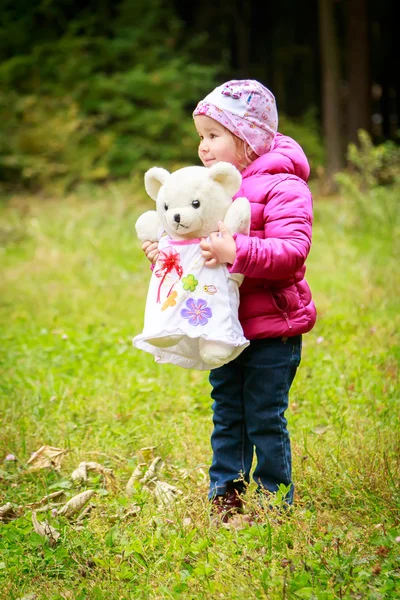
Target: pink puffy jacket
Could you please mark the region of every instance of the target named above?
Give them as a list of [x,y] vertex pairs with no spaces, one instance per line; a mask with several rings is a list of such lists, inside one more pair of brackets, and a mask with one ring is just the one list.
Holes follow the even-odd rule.
[[240,289],[240,299],[239,316],[245,335],[248,339],[299,335],[310,331],[316,322],[316,309],[312,299],[310,289],[304,277],[306,269],[305,262],[311,246],[312,224],[312,197],[308,186],[309,166],[303,150],[293,139],[278,133],[270,151],[258,158],[242,172],[242,185],[235,197],[246,196],[251,204],[251,228],[250,237],[240,234],[236,235],[237,256],[229,271],[246,275]]

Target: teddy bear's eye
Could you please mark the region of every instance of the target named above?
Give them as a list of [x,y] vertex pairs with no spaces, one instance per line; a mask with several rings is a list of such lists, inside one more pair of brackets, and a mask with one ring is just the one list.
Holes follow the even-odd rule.
[[165,211],[169,210],[168,209],[168,206],[165,202],[164,207]]
[[192,207],[196,209],[200,207],[200,201],[198,200],[193,200],[192,203]]

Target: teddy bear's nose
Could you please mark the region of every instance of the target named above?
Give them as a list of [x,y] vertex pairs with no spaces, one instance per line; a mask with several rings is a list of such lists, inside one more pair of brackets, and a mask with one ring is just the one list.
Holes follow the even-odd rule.
[[173,218],[175,222],[179,224],[180,222],[180,214],[175,214]]

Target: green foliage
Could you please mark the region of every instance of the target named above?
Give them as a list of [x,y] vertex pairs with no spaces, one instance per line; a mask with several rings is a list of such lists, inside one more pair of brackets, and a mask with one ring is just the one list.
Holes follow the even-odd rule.
[[310,164],[311,172],[311,177],[317,177],[324,163],[325,157],[325,153],[318,121],[315,109],[311,109],[303,115],[301,119],[294,120],[289,118],[285,115],[279,114],[279,131],[295,139],[303,148]]
[[166,2],[155,0],[143,2],[119,2],[107,34],[99,35],[92,31],[90,19],[71,21],[59,38],[34,45],[29,53],[14,56],[0,64],[0,85],[2,89],[0,100],[0,173],[3,180],[38,187],[55,185],[67,189],[78,181],[94,181],[131,176],[132,172],[142,172],[152,164],[173,165],[187,164],[196,159],[196,140],[191,121],[191,112],[199,98],[211,87],[215,69],[195,63],[195,51],[200,39],[183,42],[182,25]]
[[350,144],[348,151],[349,171],[338,173],[335,178],[339,186],[339,191],[346,199],[346,207],[345,212],[347,220],[357,229],[362,232],[368,231],[378,236],[382,240],[389,240],[395,253],[400,252],[400,215],[399,206],[400,184],[400,149],[391,142],[387,142],[374,146],[368,133],[360,130],[359,135],[360,145]]
[[378,145],[374,145],[370,136],[366,131],[360,130],[358,134],[359,140],[359,145],[354,144],[350,144],[348,150],[348,160],[351,172],[354,175],[360,189],[367,190],[381,184],[388,184],[400,181],[400,147],[392,141],[385,142]]
[[[196,104],[216,83],[218,68],[198,63],[196,56],[206,41],[205,36],[189,37],[169,0],[121,0],[112,6],[105,2],[100,8],[94,0],[83,7],[77,2],[36,1],[27,4],[20,0],[16,3],[6,2],[0,31],[6,40],[12,34],[13,38],[8,45],[0,45],[0,179],[5,183],[37,189],[46,189],[49,194],[68,191],[80,182],[98,182],[130,177],[134,174],[142,174],[150,165],[159,164],[173,169],[197,161],[197,138],[192,124],[191,113]],[[281,114],[281,131],[292,136],[302,145],[311,163],[312,174],[316,174],[323,161],[323,153],[314,110],[309,112],[299,121],[293,121]]]

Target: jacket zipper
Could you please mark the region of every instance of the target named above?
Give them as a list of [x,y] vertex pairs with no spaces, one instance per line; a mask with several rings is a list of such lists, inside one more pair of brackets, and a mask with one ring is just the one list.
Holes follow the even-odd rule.
[[287,312],[283,312],[283,315],[287,324],[288,327],[291,331],[292,327],[292,326],[289,320],[289,318]]

